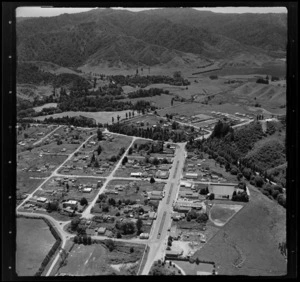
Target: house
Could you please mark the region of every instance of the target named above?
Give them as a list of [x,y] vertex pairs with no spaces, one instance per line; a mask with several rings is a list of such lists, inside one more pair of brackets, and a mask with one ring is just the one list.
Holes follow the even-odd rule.
[[196,173],[185,173],[184,177],[188,179],[197,179],[198,178],[198,174]]
[[78,202],[74,200],[70,200],[68,201],[63,203],[63,208],[65,208],[69,207],[73,209],[76,207],[77,207]]
[[166,254],[165,257],[166,259],[171,258],[177,258],[183,254],[183,250],[178,251],[180,250],[173,251],[175,250],[166,250]]
[[131,175],[131,177],[141,177],[142,175],[142,173],[140,172],[132,172]]
[[162,198],[162,196],[156,195],[150,195],[148,198],[148,200],[156,200],[160,201]]
[[192,183],[187,181],[180,181],[180,187],[191,188],[192,188]]
[[139,236],[140,239],[148,239],[149,237],[149,233],[141,233]]
[[45,203],[47,200],[47,198],[43,197],[39,197],[38,199],[37,197],[37,202]]
[[99,227],[97,231],[98,235],[104,235],[104,234],[106,231],[106,227]]
[[157,213],[153,212],[149,212],[149,219],[156,219],[157,217]]
[[180,197],[185,198],[197,199],[199,198],[199,194],[191,191],[192,192],[188,191],[180,191],[179,193]]
[[168,179],[169,177],[169,171],[164,171],[158,170],[156,173],[156,177],[159,178],[164,179]]
[[90,193],[92,190],[92,188],[85,188],[81,191],[85,193]]

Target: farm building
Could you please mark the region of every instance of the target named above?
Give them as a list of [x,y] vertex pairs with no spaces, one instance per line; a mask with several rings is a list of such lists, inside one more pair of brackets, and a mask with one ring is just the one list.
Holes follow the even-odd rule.
[[237,184],[223,183],[212,183],[208,185],[209,192],[214,194],[215,195],[215,199],[231,199],[234,191],[237,189]]

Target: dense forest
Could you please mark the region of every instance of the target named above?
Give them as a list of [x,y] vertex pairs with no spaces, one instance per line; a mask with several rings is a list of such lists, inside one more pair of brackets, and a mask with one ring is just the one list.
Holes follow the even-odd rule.
[[50,84],[55,88],[63,87],[67,86],[71,89],[87,89],[91,88],[91,83],[86,79],[81,76],[75,74],[67,73],[62,73],[57,75],[47,72],[33,64],[29,63],[18,63],[17,68],[17,84],[22,84],[49,85]]
[[160,89],[156,88],[152,88],[148,90],[146,90],[140,89],[140,90],[133,92],[129,93],[128,96],[130,98],[150,97],[154,96],[158,96],[162,94],[169,94],[169,91],[167,90]]
[[187,137],[183,130],[178,129],[176,130],[171,130],[167,128],[163,128],[162,126],[157,126],[154,128],[150,127],[144,128],[138,127],[131,124],[117,123],[113,123],[115,124],[108,125],[108,130],[112,132],[123,134],[131,136],[134,136],[156,140],[167,141],[172,140],[172,142],[183,142],[187,141]]

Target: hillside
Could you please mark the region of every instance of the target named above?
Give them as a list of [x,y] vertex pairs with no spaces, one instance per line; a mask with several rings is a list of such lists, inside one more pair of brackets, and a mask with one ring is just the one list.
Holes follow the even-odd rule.
[[247,82],[234,90],[233,93],[239,96],[244,96],[255,99],[255,98],[263,101],[274,102],[279,103],[277,104],[282,104],[286,102],[286,88],[285,88],[281,86],[266,84],[261,84],[254,82]]
[[287,14],[238,14],[216,13],[208,11],[198,11],[194,9],[160,9],[156,10],[142,12],[149,15],[158,15],[170,20],[175,23],[197,28],[200,27],[207,30],[212,33],[222,35],[235,40],[243,44],[261,48],[265,50],[272,51],[273,55],[277,54],[279,56],[285,53],[287,41]]
[[[259,62],[271,60],[270,51],[271,46],[276,51],[283,51],[286,36],[285,15],[268,14],[265,18],[259,15],[238,15],[223,15],[212,13],[204,13],[190,9],[162,9],[138,13],[108,9],[95,9],[88,12],[73,14],[64,14],[56,17],[40,18],[34,18],[17,21],[17,49],[19,61],[42,61],[51,62],[64,67],[77,67],[87,64],[107,64],[111,67],[132,67],[138,64],[150,66],[170,63],[178,66],[198,61],[203,63],[208,59],[228,59],[233,60],[237,57],[239,62],[242,56],[256,56]],[[250,60],[242,62],[246,65]]]

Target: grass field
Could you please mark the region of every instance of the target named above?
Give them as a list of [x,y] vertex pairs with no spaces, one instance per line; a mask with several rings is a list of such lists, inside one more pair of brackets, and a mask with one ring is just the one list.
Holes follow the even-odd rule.
[[218,204],[214,204],[212,208],[210,210],[210,217],[213,222],[218,226],[222,226],[228,222],[243,206],[239,205],[230,205]]
[[286,213],[285,209],[259,192],[256,188],[248,185],[251,195],[250,202],[225,225],[201,250],[197,251],[194,257],[200,257],[198,259],[214,261],[218,267],[216,271],[222,275],[278,276],[285,275],[287,270],[285,258],[280,253],[278,247],[279,243],[286,240]]
[[45,104],[41,106],[36,107],[32,108],[37,112],[40,112],[41,111],[45,108],[50,108],[55,107],[55,108],[57,107],[57,103],[49,103]]
[[[50,117],[56,118],[68,116],[71,117],[78,116],[82,116],[95,119],[97,123],[102,123],[102,124],[106,123],[111,124],[112,122],[112,118],[113,116],[116,121],[118,115],[122,118],[120,119],[125,119],[127,113],[130,111],[126,110],[125,111],[105,112],[79,112],[81,111],[75,112],[72,111],[60,113],[58,114],[48,115],[36,117],[33,119],[39,120],[43,120]],[[136,111],[134,115],[138,115]]]
[[186,275],[197,275],[197,272],[205,272],[206,275],[211,275],[212,273],[213,268],[214,268],[212,264],[201,263],[197,264],[195,263],[191,263],[188,261],[175,261],[173,262],[181,268],[182,268]]
[[[127,243],[115,242],[116,247],[111,253],[104,244],[100,243],[85,246],[76,244],[69,255],[67,259],[67,264],[60,269],[58,273],[63,275],[63,273],[76,276],[86,276],[103,275],[120,274],[124,275],[129,274],[125,271],[118,271],[110,265],[132,263],[138,262],[135,266],[131,271],[137,271],[145,246],[143,245],[136,245]],[[134,252],[132,254],[130,251],[131,246],[134,248]]]
[[[17,174],[17,192],[24,193],[30,193],[36,189],[44,180],[44,176],[46,179],[46,175],[40,173],[34,172],[30,173],[22,171],[18,171]],[[31,178],[29,177],[37,177],[41,179],[39,179]]]
[[16,242],[17,246],[16,257],[16,271],[18,275],[23,276],[33,276],[38,270],[41,265],[41,263],[55,242],[55,239],[52,235],[47,224],[41,219],[37,219],[17,218],[17,235]]

